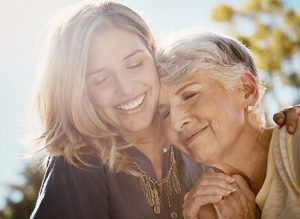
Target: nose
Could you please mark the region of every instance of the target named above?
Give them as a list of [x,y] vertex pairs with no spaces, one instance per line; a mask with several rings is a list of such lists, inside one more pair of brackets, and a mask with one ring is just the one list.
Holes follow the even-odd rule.
[[126,96],[130,96],[132,94],[135,87],[134,84],[134,82],[130,76],[125,74],[119,73],[121,74],[116,75],[116,89],[118,93]]
[[177,132],[180,132],[184,130],[184,129],[190,125],[192,120],[188,112],[188,111],[181,107],[178,107],[171,109],[170,115],[171,125],[173,129]]

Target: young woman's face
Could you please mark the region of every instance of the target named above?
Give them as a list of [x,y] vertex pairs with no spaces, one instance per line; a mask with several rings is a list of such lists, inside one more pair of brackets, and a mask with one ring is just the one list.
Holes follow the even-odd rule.
[[226,90],[221,83],[207,74],[196,73],[190,79],[174,85],[168,86],[162,85],[159,106],[159,110],[164,120],[167,132],[170,137],[174,142],[174,144],[180,146],[185,153],[196,161],[208,164],[212,164],[217,161],[220,161],[221,157],[229,153],[233,148],[231,147],[238,138],[243,130],[245,123],[243,98],[244,93],[237,87],[230,91]]
[[142,130],[148,127],[151,123],[154,117],[156,111],[159,94],[159,80],[156,66],[152,55],[141,39],[136,35],[121,29],[114,28],[110,28],[96,34],[92,39],[89,50],[86,79],[87,87],[90,97],[95,105],[102,113],[107,121],[114,127],[121,131],[134,132]]

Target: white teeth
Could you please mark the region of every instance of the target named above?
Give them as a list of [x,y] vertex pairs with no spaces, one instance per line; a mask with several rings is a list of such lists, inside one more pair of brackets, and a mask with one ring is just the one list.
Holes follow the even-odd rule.
[[116,107],[117,109],[126,110],[131,110],[138,107],[139,106],[143,103],[145,96],[145,94],[143,94],[143,95],[136,99],[126,104],[117,105]]

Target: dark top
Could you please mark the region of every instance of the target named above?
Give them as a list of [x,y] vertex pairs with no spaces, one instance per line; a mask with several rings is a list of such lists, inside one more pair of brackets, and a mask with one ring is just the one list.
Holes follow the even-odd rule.
[[[108,170],[95,155],[90,155],[85,158],[93,167],[87,167],[79,168],[71,165],[65,161],[63,157],[55,157],[49,158],[45,175],[42,184],[35,208],[30,219],[101,219],[116,218],[121,219],[182,218],[182,210],[183,196],[189,189],[201,174],[206,171],[206,167],[193,163],[184,156],[176,149],[174,149],[177,166],[181,182],[182,191],[180,195],[172,195],[171,201],[173,205],[161,213],[156,215],[146,200],[139,184],[139,178],[125,173],[115,173]],[[151,161],[140,151],[133,147],[128,149],[129,154],[135,162],[151,176],[155,179],[155,173]],[[163,177],[167,174],[169,167],[169,152],[163,153]]]

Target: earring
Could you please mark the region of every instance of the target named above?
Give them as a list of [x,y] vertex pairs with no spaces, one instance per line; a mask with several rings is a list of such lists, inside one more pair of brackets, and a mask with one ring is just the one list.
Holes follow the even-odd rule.
[[254,106],[250,105],[248,105],[247,108],[247,112],[252,112],[254,110]]

